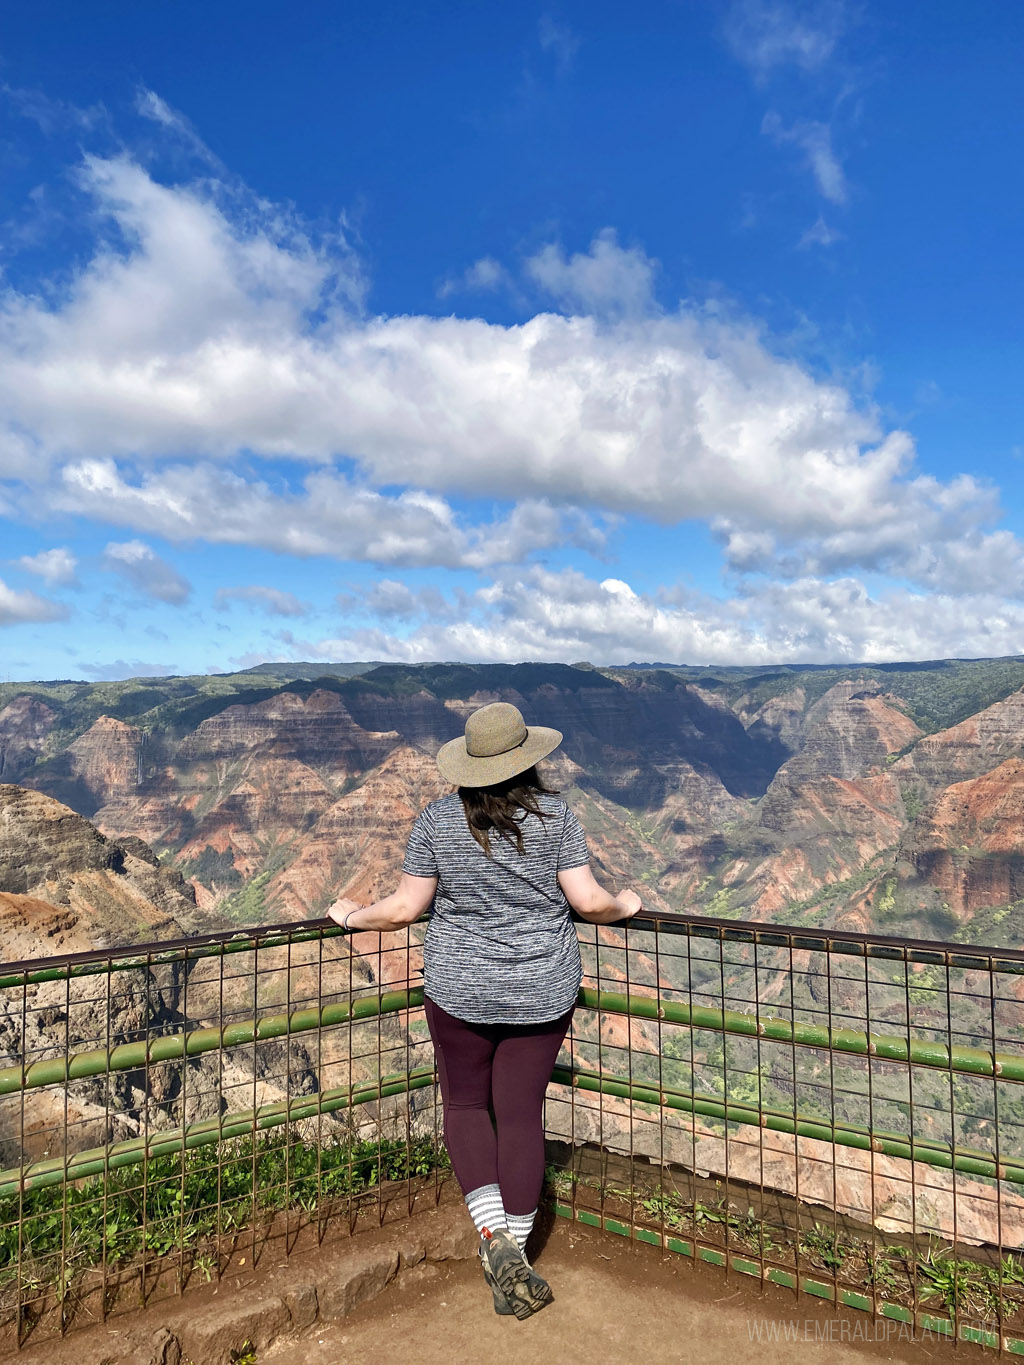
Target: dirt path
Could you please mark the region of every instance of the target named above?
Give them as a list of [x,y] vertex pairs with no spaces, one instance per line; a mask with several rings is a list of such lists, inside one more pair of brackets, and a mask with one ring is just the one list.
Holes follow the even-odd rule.
[[650,1365],[695,1361],[703,1365],[744,1365],[748,1360],[780,1365],[828,1360],[836,1365],[865,1365],[866,1361],[945,1365],[982,1359],[978,1348],[964,1344],[955,1354],[949,1342],[911,1343],[903,1326],[848,1309],[837,1315],[829,1306],[769,1285],[763,1293],[743,1275],[732,1275],[644,1246],[557,1220],[546,1246],[536,1259],[537,1267],[551,1282],[557,1301],[526,1322],[496,1316],[479,1268],[462,1260],[413,1268],[374,1301],[358,1307],[343,1320],[313,1328],[304,1339],[283,1342],[259,1354],[259,1365],[340,1365],[344,1362],[408,1361],[420,1365],[461,1365],[465,1362],[514,1360],[519,1365],[619,1365],[632,1359]]

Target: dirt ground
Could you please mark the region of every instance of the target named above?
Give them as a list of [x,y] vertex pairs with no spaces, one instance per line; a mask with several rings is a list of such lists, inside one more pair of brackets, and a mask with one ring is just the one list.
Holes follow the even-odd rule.
[[[398,1205],[385,1226],[325,1244],[300,1239],[286,1258],[272,1243],[254,1265],[244,1245],[221,1281],[191,1286],[186,1294],[153,1302],[144,1312],[124,1311],[59,1339],[36,1339],[22,1351],[0,1349],[0,1360],[43,1365],[174,1365],[179,1357],[196,1365],[223,1365],[238,1358],[246,1338],[261,1343],[256,1354],[243,1353],[247,1365],[374,1365],[386,1359],[425,1365],[456,1365],[490,1359],[527,1365],[611,1365],[633,1358],[649,1365],[697,1360],[702,1365],[744,1365],[749,1362],[867,1365],[868,1361],[908,1365],[983,1365],[982,1347],[938,1338],[911,1340],[907,1326],[850,1309],[834,1310],[828,1303],[709,1265],[545,1213],[535,1264],[553,1286],[555,1302],[525,1322],[497,1316],[475,1256],[476,1238],[455,1185],[442,1191],[442,1201],[407,1219]],[[160,1344],[171,1328],[186,1350],[169,1352]]]
[[374,1301],[361,1305],[341,1321],[315,1326],[304,1338],[276,1344],[259,1354],[259,1365],[335,1365],[393,1360],[442,1365],[491,1360],[514,1360],[519,1365],[615,1365],[632,1358],[650,1365],[699,1360],[701,1365],[742,1365],[746,1361],[791,1365],[796,1361],[862,1365],[869,1360],[914,1365],[948,1365],[985,1359],[977,1346],[940,1341],[911,1343],[904,1326],[847,1309],[837,1313],[826,1304],[769,1285],[763,1292],[743,1275],[729,1273],[558,1219],[534,1264],[552,1285],[556,1302],[524,1322],[496,1316],[479,1267],[463,1260],[412,1268]]

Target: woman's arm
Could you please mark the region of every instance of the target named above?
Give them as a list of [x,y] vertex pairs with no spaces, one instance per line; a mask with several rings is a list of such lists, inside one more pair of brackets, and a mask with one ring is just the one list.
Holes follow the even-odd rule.
[[616,897],[607,891],[597,882],[589,865],[585,865],[557,872],[559,884],[571,908],[584,919],[599,924],[605,924],[631,918],[642,909],[640,896],[631,889],[622,890]]
[[397,891],[369,906],[361,906],[356,902],[346,898],[339,898],[327,910],[327,916],[350,930],[372,930],[383,931],[401,928],[417,920],[431,906],[439,883],[437,876],[425,877],[402,873]]

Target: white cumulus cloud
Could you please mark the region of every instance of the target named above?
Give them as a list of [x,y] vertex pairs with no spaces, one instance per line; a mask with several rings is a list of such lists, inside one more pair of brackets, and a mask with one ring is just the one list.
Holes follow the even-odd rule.
[[[36,469],[47,459],[235,458],[241,452],[325,461],[352,456],[371,482],[423,488],[434,493],[542,499],[642,513],[662,520],[747,513],[781,521],[845,519],[898,470],[892,455],[904,438],[885,439],[876,416],[857,407],[840,385],[818,382],[793,362],[774,357],[753,325],[697,309],[603,324],[591,316],[539,315],[518,326],[419,316],[365,319],[335,310],[325,321],[325,294],[346,260],[334,264],[290,226],[279,232],[230,220],[221,206],[192,189],[167,188],[125,161],[91,162],[85,175],[100,208],[124,230],[124,251],[100,251],[58,308],[9,294],[0,317],[0,396],[9,415],[36,442]],[[552,253],[537,267],[553,289],[589,302],[638,300],[648,286],[650,263],[603,237],[585,259]]]
[[398,580],[382,579],[357,593],[342,593],[336,599],[337,604],[345,614],[362,613],[385,619],[404,620],[427,616],[434,621],[450,618],[453,614],[454,607],[437,587],[413,588]]
[[551,243],[527,259],[524,267],[526,275],[565,310],[587,314],[639,316],[652,310],[653,302],[653,282],[659,264],[639,248],[621,248],[613,230],[607,228],[595,237],[588,252],[566,256],[562,248]]
[[0,626],[21,624],[32,622],[47,622],[65,619],[68,614],[67,608],[62,604],[43,597],[29,590],[15,590],[0,579]]
[[993,593],[976,593],[965,599],[898,589],[874,594],[856,577],[827,580],[808,577],[788,583],[749,583],[731,600],[677,591],[653,595],[640,593],[622,580],[595,581],[576,571],[552,572],[536,567],[521,574],[509,574],[480,589],[445,618],[427,620],[403,636],[378,627],[354,630],[315,642],[295,642],[299,658],[304,650],[324,659],[368,658],[421,663],[439,659],[492,661],[589,659],[596,663],[619,664],[652,659],[691,664],[760,664],[788,662],[881,662],[920,658],[999,656],[1018,652],[1024,628],[1024,602],[1008,603]]
[[120,543],[112,542],[106,546],[101,562],[105,569],[116,574],[131,587],[154,599],[174,605],[182,605],[191,594],[191,585],[174,567],[155,553],[151,547],[138,540]]
[[68,547],[56,547],[30,556],[21,556],[16,562],[22,569],[39,576],[52,586],[74,586],[77,582],[77,559]]
[[[711,523],[735,572],[792,579],[877,571],[944,593],[1019,592],[1020,541],[1000,528],[997,492],[968,477],[942,482],[918,471],[913,441],[837,380],[822,379],[776,350],[756,323],[709,304],[658,311],[652,295],[656,262],[604,231],[581,254],[545,247],[525,262],[526,274],[562,308],[509,326],[453,316],[367,316],[362,310],[364,275],[342,233],[319,239],[293,213],[255,201],[211,175],[198,185],[163,185],[127,157],[85,159],[80,176],[101,224],[94,253],[62,293],[56,286],[0,295],[0,460],[22,497],[22,516],[69,513],[180,543],[201,540],[404,566],[486,569],[523,560],[566,541],[602,553],[610,519],[628,513],[667,524]],[[845,194],[842,172],[818,124],[778,125],[779,136],[801,145],[829,197]],[[162,577],[146,558],[115,557],[121,569],[183,601],[181,576]],[[456,511],[460,497],[499,503],[492,519]],[[290,462],[295,478],[253,474],[262,458]],[[178,117],[153,101],[147,110],[160,128]]]
[[387,496],[334,472],[318,469],[304,478],[301,492],[280,492],[264,481],[208,464],[175,464],[128,479],[114,461],[91,459],[67,465],[63,470],[60,487],[50,491],[51,504],[59,510],[87,515],[180,541],[199,539],[214,543],[256,546],[302,557],[318,555],[404,566],[430,565],[451,568],[480,568],[521,559],[533,552],[567,542],[600,549],[606,533],[590,518],[570,509],[557,509],[541,501],[521,502],[494,522],[463,526],[445,498],[415,490]]

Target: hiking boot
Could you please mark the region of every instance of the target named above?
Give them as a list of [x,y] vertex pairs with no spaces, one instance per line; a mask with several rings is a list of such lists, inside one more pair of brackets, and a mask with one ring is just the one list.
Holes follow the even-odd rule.
[[493,1233],[484,1229],[482,1252],[483,1258],[516,1317],[522,1320],[543,1308],[554,1299],[551,1289],[526,1261],[513,1235],[506,1229],[499,1229]]
[[532,1312],[536,1312],[553,1301],[554,1295],[547,1281],[535,1271],[530,1263],[526,1262],[529,1273],[528,1288],[530,1300],[534,1305]]
[[479,1255],[484,1277],[492,1292],[494,1308],[495,1313],[501,1315],[513,1315],[513,1309],[490,1268],[481,1245]]

